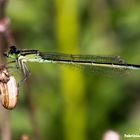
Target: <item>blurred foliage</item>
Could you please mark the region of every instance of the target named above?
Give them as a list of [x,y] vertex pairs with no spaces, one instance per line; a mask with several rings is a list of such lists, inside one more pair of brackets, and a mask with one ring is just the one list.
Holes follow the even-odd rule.
[[[69,140],[101,140],[104,133],[108,130],[113,130],[119,133],[122,140],[127,138],[122,135],[127,134],[139,134],[140,125],[139,122],[140,115],[139,111],[140,91],[140,72],[135,72],[129,73],[125,77],[120,76],[110,77],[100,74],[88,73],[84,71],[73,70],[73,68],[51,64],[32,64],[28,64],[31,74],[30,80],[31,96],[31,100],[35,109],[37,121],[42,140],[58,140],[62,139]],[[93,0],[60,0],[62,1],[54,0],[41,1],[37,0],[10,0],[8,4],[7,14],[11,19],[12,23],[11,28],[15,38],[18,48],[37,49],[44,51],[51,51],[69,53],[96,54],[101,55],[119,55],[126,59],[130,63],[140,64],[140,32],[139,28],[140,22],[140,1],[136,0]],[[16,108],[10,112],[10,123],[13,139],[18,140],[22,134],[27,134],[34,139],[30,113],[26,104],[25,90],[21,86],[20,91],[19,102]]]

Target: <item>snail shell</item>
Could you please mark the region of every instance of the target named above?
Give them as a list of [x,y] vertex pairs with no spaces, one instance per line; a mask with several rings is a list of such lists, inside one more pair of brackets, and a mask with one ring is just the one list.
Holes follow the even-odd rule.
[[16,105],[18,100],[18,87],[15,79],[14,76],[9,76],[9,81],[7,83],[3,82],[0,82],[1,99],[2,104],[6,109],[10,110],[14,108],[15,108]]

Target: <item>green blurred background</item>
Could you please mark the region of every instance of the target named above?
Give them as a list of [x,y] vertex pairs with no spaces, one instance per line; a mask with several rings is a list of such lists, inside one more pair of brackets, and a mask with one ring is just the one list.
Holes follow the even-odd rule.
[[[20,88],[19,102],[16,108],[9,113],[11,131],[13,140],[18,140],[24,134],[29,135],[32,140],[38,139],[45,140],[101,140],[105,132],[109,130],[113,130],[119,133],[122,140],[125,140],[124,134],[140,134],[140,72],[135,72],[129,73],[125,76],[107,76],[100,74],[90,73],[72,68],[67,66],[61,66],[53,64],[34,64],[28,63],[28,66],[31,72],[30,80],[28,86],[24,86]],[[33,49],[37,49],[48,52],[55,52],[88,54],[109,55],[119,55],[130,63],[140,64],[140,1],[136,0],[53,0],[10,0],[7,9],[7,14],[11,20],[11,29],[15,39],[18,48]]]

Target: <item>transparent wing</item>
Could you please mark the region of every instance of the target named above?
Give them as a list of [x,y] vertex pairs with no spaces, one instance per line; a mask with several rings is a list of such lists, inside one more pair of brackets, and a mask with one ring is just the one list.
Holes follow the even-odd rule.
[[46,60],[57,61],[74,61],[89,62],[94,63],[92,62],[106,63],[110,63],[121,64],[125,64],[126,62],[121,58],[119,57],[121,56],[105,56],[89,55],[72,55],[68,54],[56,53],[39,53],[39,54],[42,58],[42,59]]
[[[39,56],[45,61],[49,61],[53,63],[66,64],[73,66],[73,67],[83,69],[87,71],[94,72],[102,74],[122,74],[126,73],[127,69],[127,65],[125,61],[121,58],[118,56],[105,56],[87,55],[71,55],[67,54],[51,53],[40,53]],[[121,66],[119,68],[119,65],[123,65]]]

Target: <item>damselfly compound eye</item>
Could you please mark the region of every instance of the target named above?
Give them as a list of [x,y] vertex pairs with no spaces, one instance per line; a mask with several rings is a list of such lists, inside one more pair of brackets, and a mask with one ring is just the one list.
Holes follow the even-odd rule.
[[9,80],[7,83],[1,82],[0,83],[1,98],[2,105],[7,109],[10,110],[14,108],[16,106],[18,98],[18,87],[15,79],[12,75],[11,77],[10,75]]

